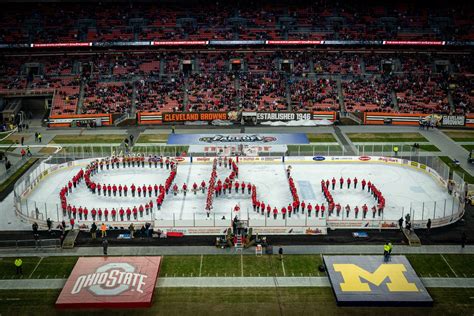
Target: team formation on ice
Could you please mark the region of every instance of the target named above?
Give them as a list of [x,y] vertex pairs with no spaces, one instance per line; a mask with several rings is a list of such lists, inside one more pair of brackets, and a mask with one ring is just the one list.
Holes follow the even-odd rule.
[[[362,219],[400,218],[402,209],[406,214],[421,203],[440,199],[439,208],[443,199],[450,199],[449,194],[428,175],[400,166],[364,164],[338,163],[317,163],[313,164],[295,163],[288,165],[281,163],[242,163],[236,158],[221,157],[209,159],[208,163],[191,163],[180,157],[176,158],[138,155],[121,155],[84,161],[84,167],[75,166],[52,175],[44,181],[44,185],[35,188],[29,198],[38,203],[51,203],[52,195],[59,196],[59,205],[64,219],[80,221],[118,221],[182,219],[198,218],[205,219],[211,216],[265,219],[313,218],[349,220]],[[415,217],[436,217],[436,210],[430,211],[427,206],[423,214],[411,214]]]

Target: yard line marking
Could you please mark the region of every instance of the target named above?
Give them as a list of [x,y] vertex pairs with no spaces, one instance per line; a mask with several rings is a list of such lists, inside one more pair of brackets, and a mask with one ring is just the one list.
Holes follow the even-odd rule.
[[243,255],[241,252],[241,276],[243,277],[244,276],[243,263]]
[[286,276],[286,273],[283,261],[282,259],[281,262],[283,271],[283,275]]
[[440,254],[440,255],[448,266],[455,276],[457,278],[458,276],[451,266],[450,265],[446,259],[443,254]]
[[199,277],[201,277],[202,269],[203,259],[203,255],[201,255],[200,265],[199,272]]
[[43,258],[44,257],[41,257],[34,269],[31,273],[28,278],[31,278],[34,273],[38,267],[41,262],[42,262]]

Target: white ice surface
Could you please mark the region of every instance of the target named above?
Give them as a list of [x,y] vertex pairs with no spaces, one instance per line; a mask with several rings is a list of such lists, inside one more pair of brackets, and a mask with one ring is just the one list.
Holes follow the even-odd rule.
[[[371,208],[376,202],[369,193],[360,189],[362,179],[370,180],[380,189],[386,200],[386,209],[382,218],[396,220],[411,210],[415,213],[414,219],[441,217],[451,214],[454,200],[443,187],[431,176],[411,168],[392,165],[376,164],[322,163],[292,164],[292,174],[301,200],[315,204],[325,202],[320,187],[320,180],[335,177],[337,181],[336,189],[332,193],[335,201],[342,205],[361,206],[365,203]],[[257,186],[258,199],[279,209],[289,204],[292,200],[285,172],[287,164],[239,164],[239,181],[251,182]],[[46,177],[27,198],[30,214],[36,204],[41,211],[47,207],[49,217],[57,221],[57,213],[62,220],[62,212],[57,210],[60,188],[65,185],[80,168],[76,167],[68,169],[61,170]],[[196,196],[190,191],[184,199],[182,192],[175,196],[170,193],[166,197],[161,211],[156,211],[156,197],[151,196],[155,204],[154,219],[164,219],[189,220],[206,218],[205,205],[206,195],[199,192]],[[164,183],[170,172],[165,169],[146,167],[124,168],[104,170],[92,177],[95,182],[111,184],[143,185]],[[68,197],[68,203],[78,206],[85,206],[90,210],[94,208],[130,207],[148,202],[150,198],[132,198],[130,192],[128,197],[106,197],[90,193],[82,182]],[[236,194],[232,187],[232,193],[214,199],[213,213],[220,217],[225,216],[229,218],[235,205],[240,204],[241,212],[240,216],[244,218],[249,214],[251,218],[264,218],[253,212],[250,196],[247,192]],[[187,182],[189,190],[195,181],[199,186],[202,180],[208,182],[212,166],[208,164],[180,164],[175,181],[181,189],[182,184]],[[338,189],[340,176],[359,179],[358,189],[348,189],[345,184],[343,190]],[[218,179],[224,180],[231,170],[218,166]],[[1,204],[2,210],[9,204],[8,199]],[[292,215],[300,218],[301,213]],[[355,218],[352,211],[349,218]],[[436,200],[436,215],[434,210]],[[368,218],[372,216],[369,210]]]

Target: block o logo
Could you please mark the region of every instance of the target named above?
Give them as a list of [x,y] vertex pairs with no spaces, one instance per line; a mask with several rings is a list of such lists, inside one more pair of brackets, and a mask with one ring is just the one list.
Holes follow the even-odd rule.
[[140,293],[143,293],[143,287],[145,284],[144,280],[147,278],[147,275],[135,273],[135,268],[132,264],[119,262],[117,263],[110,263],[97,268],[95,273],[80,276],[76,281],[71,291],[71,294],[77,294],[83,289],[87,289],[92,293],[98,296],[116,296],[130,289],[133,291],[135,290]]

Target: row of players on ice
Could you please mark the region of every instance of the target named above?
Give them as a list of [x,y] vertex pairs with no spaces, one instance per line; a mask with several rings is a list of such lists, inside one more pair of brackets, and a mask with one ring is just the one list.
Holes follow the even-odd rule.
[[[84,179],[87,186],[93,193],[106,196],[127,196],[129,189],[127,185],[108,185],[96,183],[90,179],[101,170],[113,168],[120,168],[121,162],[123,167],[145,166],[145,157],[141,156],[135,157],[127,156],[123,157],[113,157],[92,162],[87,166],[85,172],[81,169],[60,191],[61,204],[64,216],[88,220],[89,211],[87,207],[68,205],[66,196]],[[256,199],[252,193],[257,191],[255,185],[234,179],[239,175],[237,167],[232,159],[219,158],[219,165],[234,169],[224,181],[218,180],[213,189],[216,197],[232,193],[232,188],[237,195],[240,191],[243,195],[247,189],[248,194],[252,194],[253,210],[269,217],[272,213],[275,219],[280,212],[283,218],[290,216],[293,212],[297,213],[301,210],[302,214],[306,211],[310,218],[314,209],[315,214],[318,218],[320,211],[323,218],[327,207],[323,203],[314,205],[297,200],[285,207],[279,209]],[[160,157],[149,157],[148,162],[150,167],[159,163],[162,169],[166,164],[166,169],[170,169],[170,175],[166,180],[165,185],[147,185],[140,186],[130,185],[131,196],[145,197],[157,196],[156,202],[157,209],[160,210],[165,197],[171,188],[174,195],[178,195],[179,189],[178,184],[171,185],[177,171],[177,161],[168,158],[164,160]],[[151,199],[148,203],[126,208],[107,210],[109,209],[94,208],[90,211],[93,221],[97,218],[108,220],[110,215],[112,220],[116,220],[119,216],[121,220],[142,217],[153,211],[154,203]],[[383,211],[385,202],[380,193],[370,181],[366,183],[365,179],[361,181],[363,191],[366,185],[377,201],[379,207],[372,206],[372,214],[374,219],[378,210],[379,217]],[[336,212],[338,217],[342,209],[340,203],[335,204],[331,199],[327,200],[329,216]],[[204,180],[199,186],[196,182],[192,186],[192,191],[196,194],[200,191],[204,194],[207,188]],[[349,188],[352,182],[357,189],[358,178],[344,180],[342,176],[339,181],[341,190],[345,181]],[[336,183],[335,177],[331,180],[321,181],[323,192],[328,189],[331,182],[333,191]],[[368,212],[368,207],[365,203],[361,208],[364,219]],[[180,190],[185,196],[189,186],[184,183]],[[348,218],[351,207],[347,204],[344,209]],[[354,209],[355,219],[359,213],[359,207],[355,205]],[[236,205],[234,211],[241,209]]]

